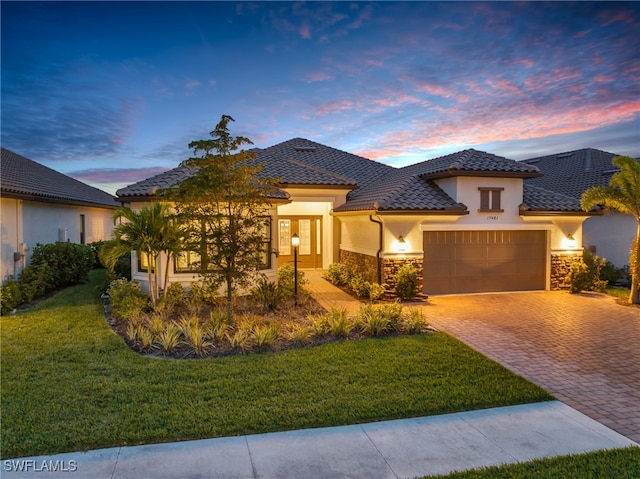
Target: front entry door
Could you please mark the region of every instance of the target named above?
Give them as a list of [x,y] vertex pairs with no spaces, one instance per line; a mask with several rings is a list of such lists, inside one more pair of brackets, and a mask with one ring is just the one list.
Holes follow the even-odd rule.
[[279,265],[289,264],[293,266],[294,258],[294,252],[291,243],[291,237],[297,233],[300,239],[300,244],[298,248],[298,268],[322,268],[322,216],[287,216],[279,218],[278,223],[279,251]]

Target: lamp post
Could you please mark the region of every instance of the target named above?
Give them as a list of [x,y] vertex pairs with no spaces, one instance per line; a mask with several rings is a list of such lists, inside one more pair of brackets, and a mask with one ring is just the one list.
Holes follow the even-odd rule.
[[297,265],[297,257],[298,247],[300,243],[300,239],[297,233],[294,233],[291,238],[291,242],[294,249],[294,305],[297,306],[297,298],[298,300],[297,294],[298,288]]

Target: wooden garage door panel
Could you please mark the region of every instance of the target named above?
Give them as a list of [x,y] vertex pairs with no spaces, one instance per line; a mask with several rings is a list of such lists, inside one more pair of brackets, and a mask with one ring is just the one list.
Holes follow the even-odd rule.
[[545,289],[546,257],[546,231],[461,231],[459,232],[424,232],[424,292],[428,294],[437,294]]

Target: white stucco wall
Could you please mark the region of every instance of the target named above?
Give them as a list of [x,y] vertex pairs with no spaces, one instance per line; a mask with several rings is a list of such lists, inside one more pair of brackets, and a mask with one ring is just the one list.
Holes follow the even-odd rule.
[[[80,215],[85,214],[85,243],[110,239],[114,227],[112,217],[113,209],[48,203],[6,198],[2,198],[2,255],[2,282],[12,276],[17,277],[28,263],[32,249],[39,243],[44,244],[52,243],[64,238],[71,242],[80,243]],[[13,259],[13,251],[24,251],[23,244],[27,246],[25,257],[16,263]]]
[[629,253],[630,247],[637,230],[637,221],[631,216],[614,212],[600,216],[594,216],[585,221],[583,228],[583,239],[585,247],[595,246],[596,250],[595,254],[600,257],[605,258],[618,267],[621,267],[629,264]]

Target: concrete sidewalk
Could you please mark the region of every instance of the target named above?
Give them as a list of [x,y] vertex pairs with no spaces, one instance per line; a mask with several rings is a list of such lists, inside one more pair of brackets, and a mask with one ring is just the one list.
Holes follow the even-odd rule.
[[[365,479],[388,478],[409,478],[504,463],[520,462],[538,458],[635,445],[632,441],[558,401],[554,401],[445,415],[345,426],[130,447],[122,447],[91,451],[8,460],[2,461],[2,478],[68,477],[101,479],[130,478],[278,478],[313,479],[354,478]],[[8,470],[21,466],[30,468],[30,472],[17,472]],[[58,472],[42,471],[58,467]]]

